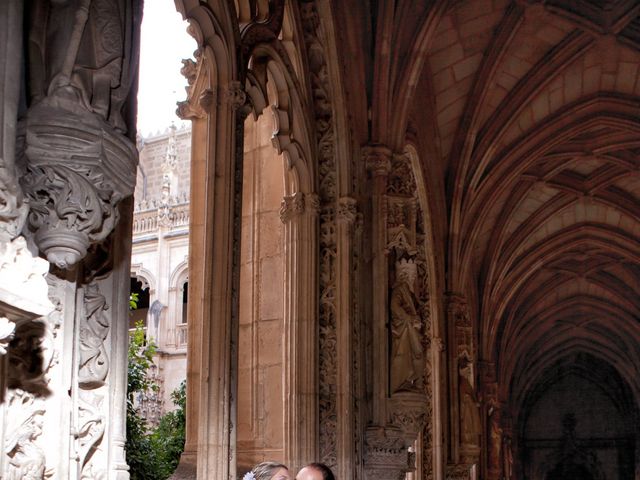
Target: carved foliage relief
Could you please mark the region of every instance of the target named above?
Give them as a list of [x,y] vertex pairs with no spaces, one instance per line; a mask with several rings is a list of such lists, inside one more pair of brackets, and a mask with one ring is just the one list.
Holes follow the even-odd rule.
[[320,255],[319,276],[320,298],[320,359],[319,368],[320,396],[319,400],[320,412],[320,460],[334,468],[337,463],[337,449],[336,445],[337,421],[336,388],[337,383],[336,292],[336,257],[337,253],[336,232],[336,173],[333,117],[323,34],[318,12],[313,1],[300,4],[304,37],[309,60],[316,129],[318,137],[319,187]]
[[99,449],[104,435],[108,416],[108,376],[110,368],[109,347],[109,340],[111,325],[111,309],[101,289],[101,280],[88,277],[81,291],[84,299],[82,310],[76,314],[79,333],[79,340],[77,385],[73,386],[75,392],[74,397],[75,423],[73,427],[76,432],[75,449],[83,478],[100,478],[107,473],[102,466],[96,465],[92,462],[94,453]]

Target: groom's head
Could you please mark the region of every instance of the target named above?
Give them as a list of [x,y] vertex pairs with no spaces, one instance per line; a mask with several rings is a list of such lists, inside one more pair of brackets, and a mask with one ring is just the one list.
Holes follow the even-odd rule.
[[295,480],[336,480],[330,468],[322,463],[311,463],[300,470],[296,476]]

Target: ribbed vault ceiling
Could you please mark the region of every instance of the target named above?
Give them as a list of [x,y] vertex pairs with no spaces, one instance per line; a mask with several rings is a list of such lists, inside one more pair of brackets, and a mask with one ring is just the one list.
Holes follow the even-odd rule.
[[517,2],[497,1],[458,1],[440,17],[424,74],[431,75],[439,155],[449,173],[451,289],[476,289],[481,358],[496,364],[503,397],[521,403],[551,365],[580,352],[612,365],[640,399],[637,370],[640,365],[640,79],[640,7],[636,1],[577,1]]
[[[343,59],[357,132],[368,132],[362,143],[373,140],[401,151],[407,139],[421,145],[423,169],[431,203],[435,248],[446,272],[443,289],[467,296],[477,326],[480,360],[495,365],[503,399],[519,405],[554,364],[582,354],[612,366],[640,401],[640,207],[640,3],[633,0],[431,0],[427,2],[371,0],[367,2],[334,2],[346,53]],[[366,83],[370,111],[358,110],[357,89]],[[363,48],[371,47],[372,57],[361,59],[353,31],[363,31]],[[360,14],[353,14],[354,5],[361,6]],[[372,78],[371,85],[361,79]]]

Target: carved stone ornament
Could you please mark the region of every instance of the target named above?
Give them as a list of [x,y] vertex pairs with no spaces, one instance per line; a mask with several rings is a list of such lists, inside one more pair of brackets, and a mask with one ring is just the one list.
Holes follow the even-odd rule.
[[409,444],[413,443],[423,429],[427,422],[427,399],[425,394],[414,392],[399,392],[392,395],[388,403],[390,414],[390,422],[401,430]]
[[77,441],[78,461],[82,469],[82,478],[92,479],[97,478],[106,478],[106,472],[96,470],[91,463],[92,456],[104,436],[106,425],[105,417],[101,413],[102,406],[104,398],[92,392],[80,391],[78,414],[80,425],[77,434]]
[[369,427],[365,434],[365,444],[364,461],[367,478],[373,480],[401,480],[405,478],[407,472],[414,469],[415,456],[410,452],[405,438],[403,432],[398,428],[390,426],[386,427]]
[[471,322],[468,305],[465,298],[461,295],[451,293],[447,293],[447,310],[448,314],[454,321],[456,326],[461,327],[471,327]]
[[367,169],[371,172],[373,176],[387,176],[391,169],[391,162],[392,152],[388,147],[381,145],[367,145],[362,148],[362,157],[365,163]]
[[305,207],[308,212],[313,215],[318,215],[320,208],[320,199],[318,193],[309,193],[311,194],[306,194],[305,199]]
[[30,229],[35,232],[35,242],[50,262],[64,269],[70,268],[85,256],[89,247],[102,241],[111,233],[117,221],[117,204],[123,198],[132,194],[135,182],[137,159],[137,152],[132,142],[105,123],[99,116],[83,110],[71,111],[58,108],[44,101],[30,110],[21,130],[22,162],[25,173],[21,180],[22,186],[30,202],[31,208],[28,219]]
[[456,464],[454,465],[447,465],[445,473],[445,480],[470,480],[471,476],[471,472],[472,466],[465,464]]
[[6,165],[6,160],[0,157],[0,241],[8,241],[18,236],[24,224],[28,211],[28,206],[22,202],[22,194],[19,188],[18,182],[13,174],[12,170],[13,165]]
[[286,223],[291,220],[295,217],[304,213],[305,209],[305,196],[302,192],[298,192],[292,195],[284,197],[281,203],[281,207],[279,212],[281,221],[284,223]]
[[38,437],[42,434],[43,418],[45,411],[43,401],[37,399],[31,394],[21,390],[16,390],[10,394],[7,406],[7,424],[4,437],[5,469],[2,479],[9,480],[44,480],[46,473],[46,459],[44,451],[37,443]]
[[387,189],[387,193],[393,195],[397,195],[413,197],[415,194],[417,189],[410,158],[404,154],[394,155],[390,166],[390,172],[388,176]]
[[244,106],[247,100],[247,96],[245,91],[241,83],[237,81],[232,81],[223,91],[223,99],[221,99],[222,103],[229,105],[233,110],[237,110]]
[[[18,237],[10,242],[0,242],[0,304],[11,305],[15,315],[22,319],[31,319],[48,314],[54,308],[48,297],[48,286],[44,277],[50,268],[47,261],[32,254],[28,247],[27,242],[24,237]],[[11,316],[12,321],[17,317]]]
[[356,222],[358,214],[357,206],[357,202],[354,198],[348,197],[340,197],[338,203],[338,208],[337,217],[338,221],[346,223],[352,225]]
[[96,283],[90,283],[84,290],[84,297],[82,317],[82,322],[80,326],[80,360],[78,376],[78,384],[84,388],[95,388],[103,385],[109,370],[109,358],[104,344],[110,329],[109,319],[104,313],[108,308],[105,297],[100,292]]
[[315,122],[318,142],[318,166],[319,180],[318,201],[313,203],[318,206],[313,209],[319,213],[320,246],[319,250],[319,371],[318,375],[319,389],[319,431],[320,461],[334,468],[338,462],[337,435],[337,397],[336,393],[337,375],[338,341],[337,337],[336,272],[337,245],[336,234],[336,208],[337,198],[336,189],[337,179],[335,153],[335,144],[331,86],[325,52],[324,34],[315,2],[300,2],[301,20],[305,45],[309,62]]

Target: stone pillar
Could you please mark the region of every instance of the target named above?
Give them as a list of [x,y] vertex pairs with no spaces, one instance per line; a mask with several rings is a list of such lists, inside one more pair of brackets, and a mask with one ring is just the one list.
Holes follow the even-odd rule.
[[[28,109],[18,127],[17,158],[21,185],[8,188],[13,197],[14,219],[21,218],[21,191],[30,200],[24,239],[13,240],[15,259],[26,263],[27,258],[37,271],[48,263],[30,258],[37,250],[53,264],[48,277],[48,294],[54,308],[32,309],[33,320],[19,323],[8,349],[9,371],[3,438],[3,474],[5,478],[94,478],[125,479],[129,477],[124,456],[124,434],[128,307],[128,288],[131,202],[121,203],[133,193],[137,155],[132,139],[136,132],[127,130],[133,110],[129,87],[135,82],[140,11],[136,1],[91,2],[84,0],[75,7],[36,0],[27,13],[29,90],[26,97]],[[1,30],[11,36],[22,21],[13,1],[3,3],[10,26]],[[11,108],[4,110],[3,155],[12,149],[4,142],[13,133],[6,127]],[[28,295],[37,298],[43,287],[22,285]],[[15,53],[23,51],[17,36],[12,40]],[[3,102],[15,97],[2,85]],[[15,308],[19,299],[9,300]],[[10,271],[17,272],[15,261]],[[103,36],[105,29],[113,35]],[[21,83],[15,78],[14,88]],[[55,444],[55,449],[42,447]]]
[[[234,264],[239,258],[240,205],[242,174],[242,145],[245,93],[236,81],[213,88],[205,61],[185,103],[178,106],[183,117],[195,116],[192,131],[192,146],[190,252],[204,252],[204,257],[189,256],[190,279],[189,330],[189,350],[187,378],[187,443],[181,463],[173,478],[235,478],[234,434],[234,398],[236,394],[235,362],[237,335],[237,305],[238,275],[234,276]],[[193,466],[194,459],[197,466],[195,473]]]
[[[214,93],[210,85],[209,72],[201,49],[195,52],[197,64],[189,59],[183,60],[184,66],[181,71],[186,77],[189,83],[187,100],[178,104],[177,113],[179,117],[192,122],[191,138],[189,252],[211,252],[205,247],[210,234],[207,230],[209,222],[207,208],[211,201],[207,187],[212,163],[209,145],[209,130],[208,113],[214,99]],[[209,285],[210,267],[204,262],[190,254],[189,259],[189,293],[187,342],[189,347],[187,351],[186,396],[186,425],[185,446],[178,467],[170,479],[195,479],[197,472],[198,443],[200,419],[199,414],[201,391],[203,360],[203,339],[205,335],[204,315],[210,301],[206,293]]]
[[388,335],[386,326],[388,321],[388,263],[386,254],[387,244],[387,201],[386,197],[387,181],[391,166],[391,160],[392,152],[388,147],[380,145],[369,145],[362,148],[363,160],[371,176],[371,200],[372,204],[371,221],[373,264],[373,273],[372,284],[374,289],[372,301],[372,310],[373,314],[372,323],[373,328],[372,337],[372,357],[376,363],[373,369],[373,381],[374,385],[372,403],[372,423],[383,426],[386,422],[386,399],[389,391],[388,382]]
[[284,248],[285,262],[283,291],[285,300],[284,309],[284,351],[286,360],[284,390],[287,394],[285,400],[285,423],[284,430],[285,462],[293,472],[310,462],[316,461],[317,447],[318,404],[317,399],[317,364],[309,359],[317,359],[317,273],[316,269],[317,247],[318,196],[314,193],[306,194],[299,192],[283,198],[280,216],[284,226]]
[[[410,450],[427,424],[427,443],[431,445],[432,404],[431,361],[431,327],[428,272],[425,266],[425,236],[419,225],[421,221],[415,181],[410,160],[404,155],[393,156],[388,148],[376,145],[363,148],[364,158],[372,177],[372,231],[374,256],[373,263],[373,326],[372,343],[374,351],[373,426],[366,431],[365,468],[367,478],[403,478],[406,473],[415,469],[415,453]],[[431,469],[431,452],[427,468]]]
[[357,260],[353,256],[356,238],[361,227],[361,215],[358,211],[357,202],[353,197],[343,196],[338,199],[336,236],[337,240],[337,300],[338,312],[336,328],[338,341],[337,346],[338,355],[337,376],[338,380],[337,391],[337,407],[338,417],[347,420],[338,422],[337,431],[338,463],[336,475],[340,478],[355,478],[357,466],[354,461],[356,449],[355,440],[357,436],[355,431],[357,414],[354,402],[358,395],[358,373],[354,368],[354,362],[359,353],[356,346],[357,322],[354,307],[353,291],[355,287],[354,264]]

